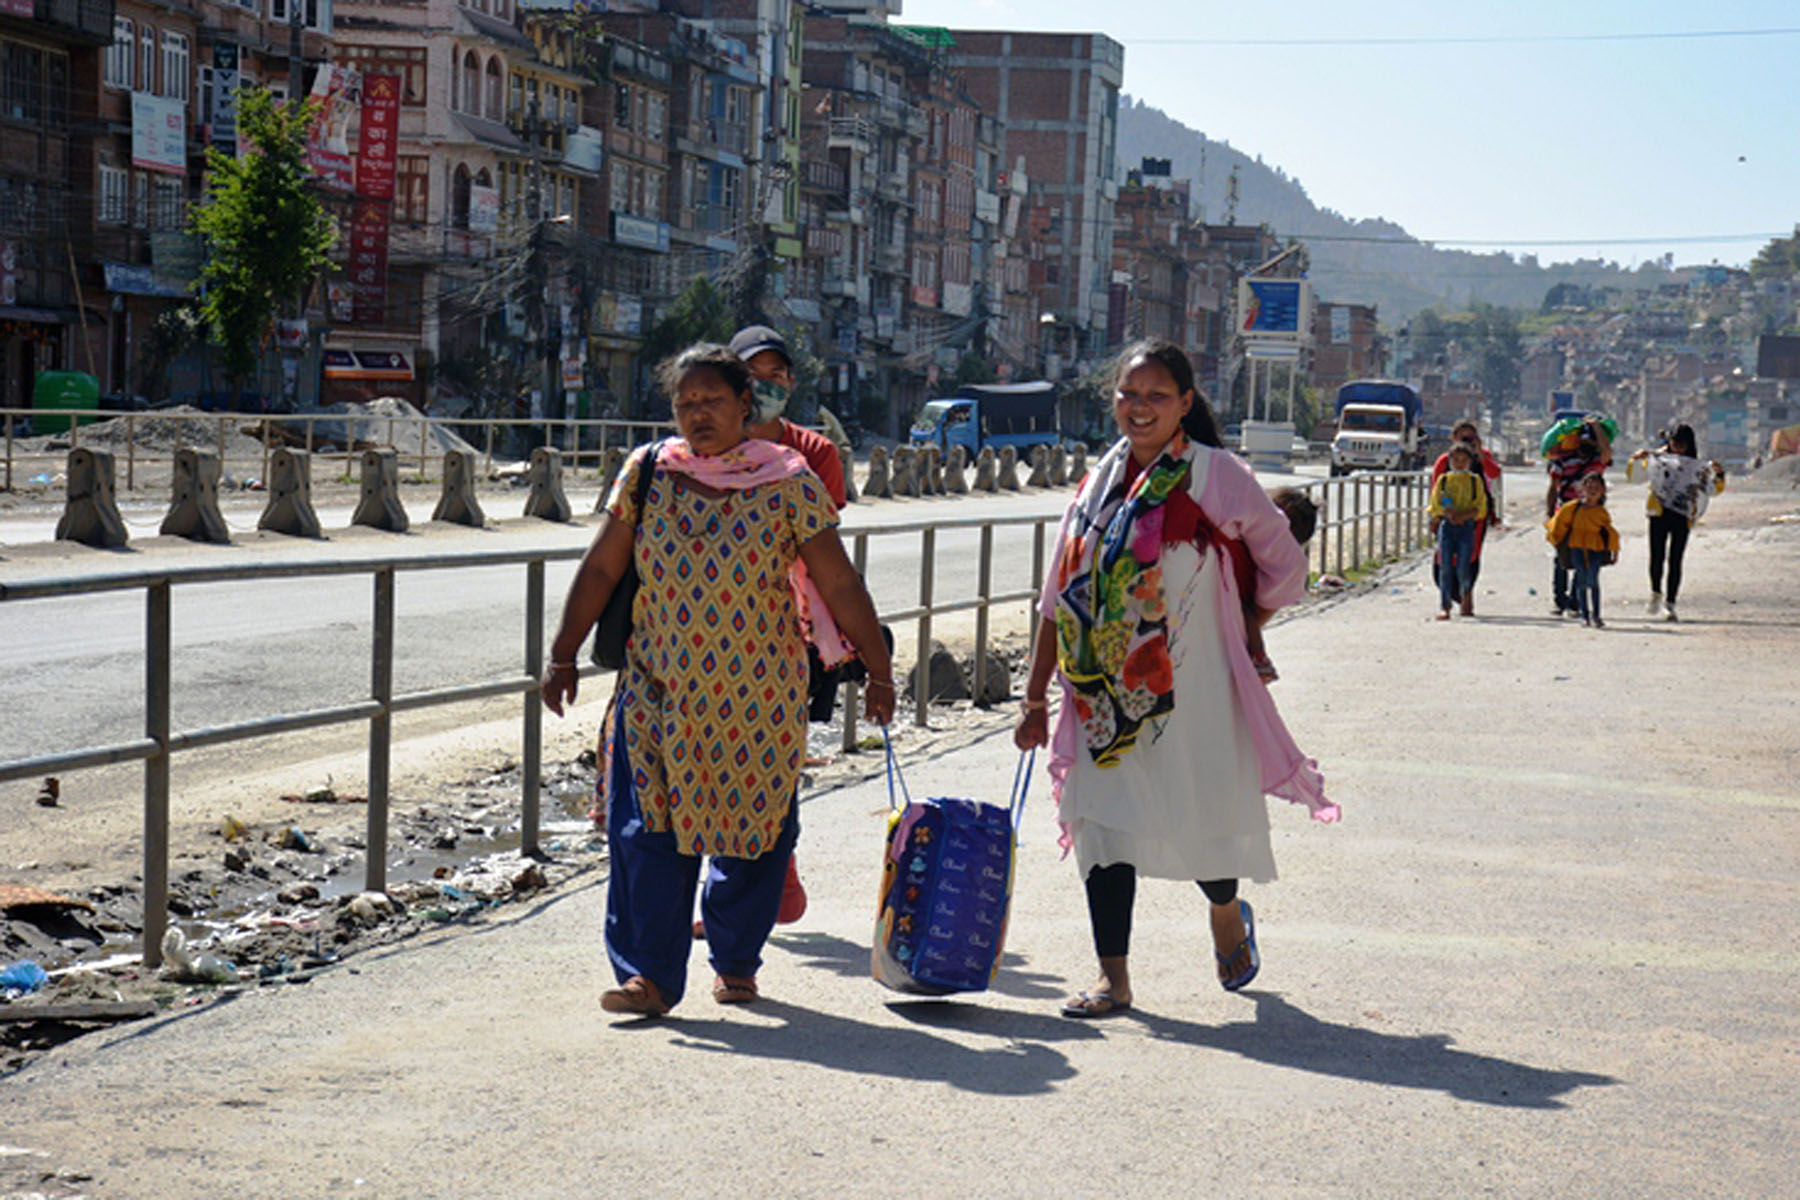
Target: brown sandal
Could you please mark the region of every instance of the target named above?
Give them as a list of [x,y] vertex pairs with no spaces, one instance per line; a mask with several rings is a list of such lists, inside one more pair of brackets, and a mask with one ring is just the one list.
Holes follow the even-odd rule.
[[663,1000],[659,990],[653,982],[642,976],[631,976],[620,987],[603,991],[601,995],[601,1008],[609,1013],[645,1016],[658,1016],[666,1014],[670,1008]]
[[713,999],[720,1004],[747,1004],[757,999],[759,995],[758,987],[754,977],[718,975],[713,986]]

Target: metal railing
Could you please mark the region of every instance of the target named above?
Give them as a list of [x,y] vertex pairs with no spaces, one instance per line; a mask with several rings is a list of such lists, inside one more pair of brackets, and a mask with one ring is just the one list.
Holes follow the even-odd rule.
[[[348,561],[278,561],[254,565],[200,566],[0,583],[0,603],[142,589],[145,594],[145,725],[141,738],[0,762],[0,783],[141,760],[144,765],[143,796],[144,963],[157,967],[168,919],[170,768],[175,754],[282,734],[362,721],[368,722],[367,829],[363,884],[368,891],[385,889],[392,718],[398,713],[511,695],[523,696],[522,735],[521,854],[539,854],[542,705],[537,686],[544,662],[545,565],[580,558],[582,547],[549,550],[468,552]],[[182,731],[172,729],[172,616],[174,590],[205,583],[368,574],[372,582],[369,695],[363,700]],[[917,534],[922,553],[917,604],[880,613],[883,622],[917,622],[917,659],[914,722],[927,723],[933,618],[971,610],[976,613],[975,690],[983,694],[993,606],[1035,600],[1043,577],[1046,526],[1059,518],[1044,516],[908,524],[848,531],[858,571],[866,572],[871,538]],[[394,693],[395,578],[402,573],[508,566],[525,566],[524,646],[519,674],[398,694]],[[939,600],[934,591],[938,533],[958,529],[979,531],[978,590],[972,599]],[[1032,525],[1031,588],[993,592],[994,529]],[[855,749],[859,687],[846,685],[844,747]],[[583,678],[602,672],[591,665],[581,668]]]
[[[361,415],[325,412],[281,414],[209,413],[191,411],[33,408],[0,410],[4,439],[4,469],[0,490],[14,490],[21,422],[30,421],[33,436],[66,436],[68,445],[53,452],[59,464],[68,449],[78,448],[84,435],[93,437],[91,423],[123,421],[122,488],[135,489],[140,462],[172,465],[177,448],[216,449],[222,467],[228,469],[234,460],[228,451],[235,434],[257,439],[261,478],[267,480],[271,453],[282,445],[306,448],[316,478],[318,463],[341,461],[346,472],[367,444],[387,445],[424,476],[441,464],[444,447],[440,432],[469,442],[468,433],[480,439],[483,476],[493,469],[497,430],[527,429],[530,446],[559,445],[571,472],[580,472],[584,462],[597,473],[603,470],[608,449],[627,449],[673,429],[667,422],[578,419]],[[167,448],[139,446],[138,435],[160,424],[178,424],[178,431],[207,426],[207,437],[176,436]],[[321,436],[320,426],[343,426],[343,433]],[[107,425],[108,445],[119,431],[115,423]],[[324,444],[335,448],[328,453],[316,449]]]
[[1384,562],[1418,549],[1427,539],[1430,472],[1368,472],[1293,485],[1319,507],[1315,537],[1308,550],[1313,568],[1320,576],[1329,573],[1342,577],[1372,562]]

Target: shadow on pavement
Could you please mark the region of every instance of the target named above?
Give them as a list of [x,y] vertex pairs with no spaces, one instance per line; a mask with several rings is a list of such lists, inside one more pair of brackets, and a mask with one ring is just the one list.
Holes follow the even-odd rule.
[[[675,1034],[670,1044],[697,1050],[812,1064],[834,1070],[915,1081],[938,1081],[971,1093],[1017,1096],[1043,1094],[1078,1073],[1065,1055],[1041,1042],[1051,1038],[1096,1037],[1100,1034],[1057,1018],[1026,1015],[961,1003],[925,1002],[903,1005],[903,1016],[935,1022],[962,1032],[988,1033],[1006,1041],[990,1049],[977,1049],[926,1032],[885,1026],[762,999],[750,1010],[768,1023],[684,1022],[677,1018],[619,1026],[623,1028],[662,1028]],[[919,1012],[936,1010],[927,1018]]]
[[[768,943],[801,959],[801,967],[826,970],[847,978],[871,979],[870,948],[830,934],[816,933],[775,933]],[[1062,997],[1069,989],[1061,977],[1022,969],[1027,960],[1021,955],[1006,952],[1002,958],[1002,969],[989,989],[994,992],[1024,999],[1052,999]]]
[[1450,1038],[1444,1034],[1398,1035],[1321,1021],[1272,993],[1247,991],[1256,1002],[1255,1020],[1221,1025],[1203,1025],[1136,1010],[1129,1016],[1155,1037],[1193,1046],[1235,1053],[1258,1062],[1381,1085],[1441,1091],[1461,1100],[1504,1107],[1559,1109],[1568,1107],[1561,1098],[1579,1087],[1611,1086],[1619,1081],[1613,1077],[1585,1072],[1549,1070],[1452,1048]]

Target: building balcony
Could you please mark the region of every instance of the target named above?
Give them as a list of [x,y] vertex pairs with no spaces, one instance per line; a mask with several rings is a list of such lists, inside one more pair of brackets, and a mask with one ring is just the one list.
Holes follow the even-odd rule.
[[874,124],[862,116],[832,117],[828,129],[828,148],[848,148],[866,153],[873,145],[875,138]]
[[806,232],[804,241],[806,256],[811,257],[838,257],[842,255],[846,240],[841,229],[825,228],[809,228]]
[[716,205],[698,205],[678,209],[677,227],[682,231],[712,235],[732,233],[736,227],[736,214],[734,209]]
[[802,161],[800,179],[801,188],[808,190],[847,195],[847,173],[844,166],[834,161]]
[[909,273],[907,257],[904,247],[899,245],[877,245],[873,254],[873,265],[875,269],[884,273],[905,275]]
[[910,177],[908,172],[903,168],[898,170],[888,170],[878,173],[875,177],[875,189],[878,196],[893,203],[902,204],[910,202]]
[[33,20],[50,36],[72,37],[76,40],[92,44],[109,44],[113,37],[113,0],[35,0]]

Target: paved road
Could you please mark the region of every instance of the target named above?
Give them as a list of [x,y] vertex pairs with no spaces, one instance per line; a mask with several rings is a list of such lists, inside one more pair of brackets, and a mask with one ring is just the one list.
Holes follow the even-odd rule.
[[[616,1024],[599,1013],[601,889],[576,887],[477,927],[360,958],[302,988],[274,988],[65,1047],[1,1084],[5,1118],[8,1170],[86,1172],[86,1195],[560,1196],[600,1192],[714,1195],[1113,1194],[1795,1196],[1800,1160],[1800,959],[1792,933],[1800,904],[1800,809],[1793,769],[1800,526],[1767,522],[1781,508],[1728,493],[1692,545],[1682,625],[1643,619],[1640,522],[1607,582],[1610,629],[1592,632],[1547,615],[1543,542],[1528,532],[1490,542],[1477,620],[1441,623],[1419,565],[1274,629],[1281,704],[1347,812],[1341,826],[1314,826],[1286,806],[1274,814],[1281,883],[1255,888],[1265,969],[1248,993],[1228,997],[1214,985],[1192,886],[1145,883],[1134,956],[1139,1012],[1101,1025],[1058,1019],[1054,1003],[1092,970],[1079,887],[1055,850],[1041,781],[1027,818],[1007,964],[994,992],[953,1002],[897,1002],[865,977],[884,792],[872,761],[868,782],[807,799],[801,857],[814,902],[804,922],[778,934],[761,977],[768,1000],[743,1011],[717,1009],[700,986],[670,1021]],[[902,741],[913,792],[999,797],[1015,763],[1003,726],[961,748]]]

